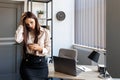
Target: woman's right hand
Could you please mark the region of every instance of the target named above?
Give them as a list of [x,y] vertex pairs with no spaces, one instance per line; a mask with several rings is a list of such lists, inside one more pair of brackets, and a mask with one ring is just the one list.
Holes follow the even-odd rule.
[[20,21],[20,25],[23,25],[23,19],[25,18],[26,12],[22,13],[22,15]]
[[34,46],[33,45],[35,44],[31,43],[27,45],[29,49],[33,51],[34,50]]
[[41,54],[43,50],[38,44],[28,44],[29,49],[33,51],[39,51]]

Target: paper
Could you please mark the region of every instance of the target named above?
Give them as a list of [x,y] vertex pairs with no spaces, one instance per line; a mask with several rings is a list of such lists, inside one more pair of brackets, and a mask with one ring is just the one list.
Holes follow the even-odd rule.
[[81,65],[82,66],[76,66],[86,72],[88,71],[92,71],[92,69],[86,67]]

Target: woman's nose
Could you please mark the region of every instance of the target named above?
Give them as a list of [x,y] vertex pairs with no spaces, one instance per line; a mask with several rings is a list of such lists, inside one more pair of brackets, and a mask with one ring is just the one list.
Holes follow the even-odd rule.
[[29,27],[31,27],[31,24],[29,24]]

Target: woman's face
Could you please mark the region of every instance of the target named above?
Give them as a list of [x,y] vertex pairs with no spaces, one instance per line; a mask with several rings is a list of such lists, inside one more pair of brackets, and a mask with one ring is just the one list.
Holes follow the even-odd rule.
[[34,30],[35,28],[35,20],[32,18],[27,18],[25,21],[25,23],[29,29],[30,30]]

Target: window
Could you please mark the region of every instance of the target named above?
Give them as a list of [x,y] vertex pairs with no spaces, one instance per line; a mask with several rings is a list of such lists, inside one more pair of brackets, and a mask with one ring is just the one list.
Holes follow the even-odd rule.
[[75,44],[77,44],[81,46],[91,47],[94,48],[101,49],[105,49],[106,39],[105,40],[106,36],[105,32],[106,34],[105,25],[106,25],[105,18],[105,0],[76,0],[75,5]]

